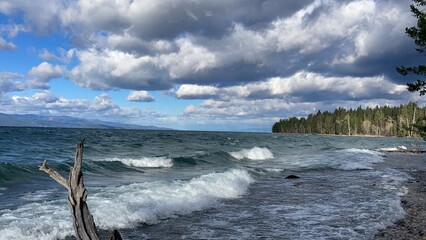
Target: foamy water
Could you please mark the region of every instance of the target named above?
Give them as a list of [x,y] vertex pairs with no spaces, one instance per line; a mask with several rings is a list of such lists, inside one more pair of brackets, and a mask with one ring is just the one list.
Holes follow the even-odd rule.
[[372,170],[375,163],[383,162],[383,158],[381,154],[375,151],[370,150],[366,149],[359,149],[351,148],[342,151],[341,158],[336,163],[335,167],[342,170]]
[[273,153],[268,149],[267,148],[253,147],[255,148],[247,149],[243,149],[239,151],[230,152],[229,154],[233,157],[239,160],[245,159],[256,160],[262,160],[273,159],[274,157]]
[[[408,191],[405,185],[408,177],[388,163],[386,158],[375,150],[417,144],[416,139],[344,137],[301,135],[167,131],[130,131],[126,130],[7,128],[0,128],[0,239],[62,239],[73,234],[71,218],[66,200],[67,196],[66,190],[45,174],[38,171],[38,166],[45,159],[66,178],[74,156],[74,143],[69,139],[77,139],[83,135],[86,139],[83,171],[88,192],[88,204],[98,227],[103,230],[120,229],[124,239],[134,240],[145,239],[322,239],[371,239],[378,230],[389,225],[403,217],[404,213],[400,205],[400,197]],[[298,175],[299,179],[285,179],[290,175]]]
[[[173,217],[179,214],[188,214],[192,212],[215,206],[221,199],[228,199],[237,198],[246,193],[248,186],[254,181],[247,170],[233,169],[226,172],[208,174],[187,181],[157,182],[138,183],[116,187],[96,188],[88,190],[92,193],[88,199],[89,204],[97,226],[103,229],[122,228],[133,228],[142,223],[154,224],[162,219]],[[53,239],[62,238],[73,233],[71,219],[64,195],[64,200],[52,201],[45,201],[52,192],[46,191],[36,191],[22,197],[26,199],[32,197],[40,202],[27,204],[15,210],[0,210],[0,239]]]
[[387,151],[391,152],[394,151],[407,150],[407,147],[406,147],[402,145],[401,146],[395,147],[385,147],[377,149],[379,151]]
[[103,161],[112,162],[120,162],[128,166],[131,166],[145,168],[150,168],[167,167],[172,167],[173,163],[172,159],[165,157],[151,157],[131,158],[125,158],[116,157],[112,158],[107,158],[103,159]]

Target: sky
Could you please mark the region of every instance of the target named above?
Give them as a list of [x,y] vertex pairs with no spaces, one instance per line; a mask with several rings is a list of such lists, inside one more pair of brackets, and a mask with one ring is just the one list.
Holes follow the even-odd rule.
[[412,39],[406,36],[404,28],[417,24],[410,11],[410,0],[220,0],[30,0],[0,0],[0,112],[10,114],[34,114],[50,116],[68,116],[187,130],[236,131],[270,131],[274,122],[291,116],[302,117],[318,111],[331,111],[338,107],[349,108],[390,105],[394,106],[414,100],[422,106],[425,101],[415,93],[408,93],[406,83],[415,80],[415,76],[404,77],[395,72],[395,66],[422,64],[422,56],[417,53]]

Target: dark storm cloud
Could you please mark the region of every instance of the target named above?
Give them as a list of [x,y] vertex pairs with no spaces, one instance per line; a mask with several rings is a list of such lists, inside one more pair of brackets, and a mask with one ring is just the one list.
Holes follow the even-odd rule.
[[239,23],[250,28],[259,29],[264,27],[276,18],[286,17],[310,3],[314,1],[310,0],[296,1],[264,0],[246,1],[240,0],[232,1],[221,0],[217,1],[164,1],[153,4],[148,4],[151,8],[149,12],[145,11],[147,3],[143,1],[135,1],[131,6],[135,15],[131,17],[133,25],[132,32],[139,37],[147,40],[158,39],[173,39],[187,33],[206,37],[219,38],[227,34],[234,23]]
[[193,74],[190,76],[180,79],[176,79],[176,82],[181,84],[186,83],[199,84],[203,85],[204,84],[208,85],[212,83],[215,83],[223,87],[228,86],[233,86],[241,84],[241,83],[258,81],[260,79],[265,79],[276,75],[276,72],[273,72],[274,69],[271,69],[264,66],[260,66],[256,64],[243,62],[238,62],[221,68],[214,68],[208,71]]

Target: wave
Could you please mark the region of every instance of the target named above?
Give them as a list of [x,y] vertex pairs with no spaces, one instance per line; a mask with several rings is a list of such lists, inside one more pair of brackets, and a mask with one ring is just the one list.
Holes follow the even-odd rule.
[[162,156],[164,157],[152,157],[132,158],[120,158],[116,157],[112,158],[106,158],[101,161],[112,162],[120,162],[128,166],[146,168],[156,168],[163,167],[168,168],[173,166],[173,162],[172,159]]
[[273,159],[274,157],[273,153],[267,148],[253,147],[255,148],[249,149],[243,149],[239,151],[233,152],[229,152],[230,155],[235,158],[239,160],[245,159],[256,160],[262,160]]
[[395,147],[386,147],[377,149],[377,151],[394,151],[407,150],[407,147],[406,147],[402,145],[401,146]]
[[383,161],[382,155],[378,152],[366,149],[362,149],[350,148],[351,149],[346,149],[338,151],[341,156],[339,161],[336,161],[333,167],[340,170],[373,170],[373,164],[378,163]]
[[36,166],[32,167],[28,165],[22,165],[6,163],[0,163],[0,185],[17,180],[23,178],[28,177],[26,176],[35,174],[36,170]]
[[[179,180],[171,182],[161,181],[155,182],[137,183],[115,187],[95,187],[90,189],[91,194],[87,198],[97,226],[102,229],[123,228],[132,228],[144,223],[153,224],[163,219],[175,217],[180,214],[185,214],[213,207],[222,199],[233,199],[245,194],[253,179],[246,170],[238,169],[232,169],[225,172],[207,174],[187,181]],[[62,239],[73,233],[72,226],[65,199],[51,201],[35,202],[21,206],[17,209],[12,210],[6,209],[0,210],[0,235],[6,239]],[[45,194],[43,191],[31,195]],[[39,199],[45,199],[42,195]]]

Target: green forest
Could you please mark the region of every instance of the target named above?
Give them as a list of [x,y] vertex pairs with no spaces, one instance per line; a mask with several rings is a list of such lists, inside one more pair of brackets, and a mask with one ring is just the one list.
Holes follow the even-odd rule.
[[286,119],[282,119],[274,124],[271,132],[278,133],[322,134],[343,135],[362,135],[385,136],[416,137],[421,135],[417,129],[425,125],[426,107],[419,108],[416,103],[411,102],[403,105],[393,107],[385,106],[372,108],[368,107],[364,109],[361,106],[356,109],[351,109],[347,110],[343,108],[339,108],[331,112],[327,111],[323,112],[319,111],[315,114],[311,114],[304,118],[299,118],[293,117]]

